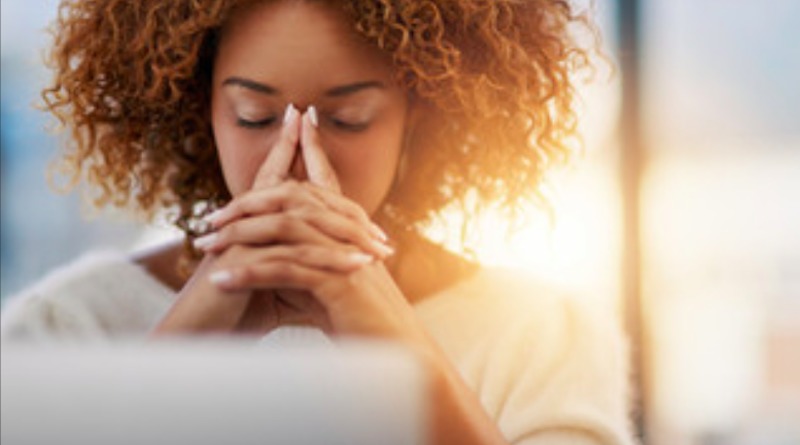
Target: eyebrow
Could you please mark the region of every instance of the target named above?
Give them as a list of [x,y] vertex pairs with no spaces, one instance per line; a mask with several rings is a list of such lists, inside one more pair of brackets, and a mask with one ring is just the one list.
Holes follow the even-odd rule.
[[274,95],[278,93],[277,89],[269,85],[256,82],[248,79],[237,77],[230,77],[223,82],[223,86],[236,86],[252,90],[259,93],[265,94]]
[[331,97],[339,97],[355,93],[370,88],[383,89],[387,88],[381,81],[365,81],[334,87],[325,92],[325,95]]
[[[371,88],[382,89],[386,88],[385,84],[376,80],[369,80],[352,83],[334,87],[326,91],[324,95],[330,97],[340,97],[356,93]],[[270,85],[239,77],[229,77],[223,83],[224,86],[236,86],[248,89],[258,93],[270,95],[275,95],[279,93],[278,89]]]

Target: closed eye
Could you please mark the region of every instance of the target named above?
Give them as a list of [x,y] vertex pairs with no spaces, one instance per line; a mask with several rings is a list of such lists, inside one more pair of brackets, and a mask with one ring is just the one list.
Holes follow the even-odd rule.
[[333,126],[344,131],[357,132],[367,129],[370,123],[368,122],[361,122],[355,123],[342,120],[331,117],[330,121]]
[[237,125],[244,128],[253,129],[259,129],[264,128],[273,124],[277,121],[277,116],[271,116],[264,119],[255,121],[248,120],[241,118],[237,118]]

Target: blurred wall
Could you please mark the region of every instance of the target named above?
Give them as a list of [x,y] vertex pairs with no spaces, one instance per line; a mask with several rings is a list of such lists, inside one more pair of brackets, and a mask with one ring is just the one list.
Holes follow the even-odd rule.
[[645,297],[651,334],[653,416],[651,420],[659,443],[800,444],[800,427],[796,426],[800,407],[800,82],[800,30],[795,23],[800,14],[800,2],[789,0],[744,1],[692,0],[647,0],[644,28],[645,119],[649,161],[643,191]]
[[2,160],[0,211],[0,302],[14,294],[41,275],[85,251],[99,246],[111,248],[128,248],[139,240],[141,229],[131,221],[108,213],[92,218],[89,209],[82,206],[77,192],[64,197],[56,193],[46,180],[46,168],[58,156],[59,140],[44,130],[48,126],[52,127],[53,119],[33,107],[39,102],[39,91],[47,83],[49,75],[43,67],[43,49],[50,40],[44,29],[55,16],[57,2],[53,0],[3,0],[0,4],[0,44],[0,156]]

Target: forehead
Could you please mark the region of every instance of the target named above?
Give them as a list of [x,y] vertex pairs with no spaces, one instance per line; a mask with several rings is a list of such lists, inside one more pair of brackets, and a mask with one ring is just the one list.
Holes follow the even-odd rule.
[[317,89],[368,77],[387,81],[391,79],[392,67],[389,57],[357,35],[343,13],[326,4],[318,2],[277,0],[257,3],[236,11],[230,18],[223,29],[217,53],[214,70],[217,82],[229,76],[239,76],[266,81],[283,86],[300,86]]

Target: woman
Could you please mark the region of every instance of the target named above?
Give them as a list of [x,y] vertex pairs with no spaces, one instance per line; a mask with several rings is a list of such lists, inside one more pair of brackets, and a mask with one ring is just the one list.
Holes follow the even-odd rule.
[[151,0],[138,2],[73,0],[62,4],[52,56],[56,82],[43,93],[48,109],[72,129],[74,144],[64,164],[100,188],[99,203],[134,204],[146,212],[177,208],[176,224],[186,232],[186,241],[130,258],[108,256],[79,261],[20,297],[4,315],[3,337],[151,335],[222,333],[275,336],[286,325],[314,326],[332,337],[347,335],[395,341],[416,352],[432,376],[434,407],[431,420],[433,443],[476,444],[503,443],[627,443],[624,361],[620,338],[612,323],[509,273],[487,270],[427,240],[420,229],[447,205],[459,205],[466,217],[498,199],[511,212],[527,196],[534,194],[547,163],[565,153],[564,139],[575,129],[569,68],[585,63],[588,53],[572,41],[567,28],[584,21],[563,1],[319,1]]

